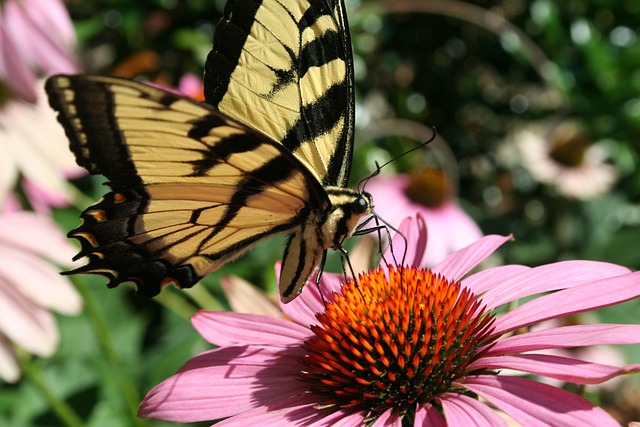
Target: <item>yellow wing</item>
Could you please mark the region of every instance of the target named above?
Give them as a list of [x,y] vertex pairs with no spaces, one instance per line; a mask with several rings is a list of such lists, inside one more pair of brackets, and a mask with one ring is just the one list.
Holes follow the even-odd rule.
[[279,142],[311,168],[323,185],[345,187],[349,176],[353,147],[354,109],[353,62],[346,13],[342,0],[284,0],[272,1],[228,0],[224,17],[217,26],[213,46],[205,65],[205,94],[207,102],[230,116],[267,135]]
[[54,76],[47,81],[46,88],[52,107],[59,112],[59,120],[65,128],[78,163],[93,173],[107,176],[112,191],[82,214],[83,223],[68,234],[81,242],[82,248],[76,258],[88,256],[88,264],[71,272],[97,273],[107,277],[111,287],[127,281],[135,282],[139,295],[155,296],[163,286],[172,283],[179,287],[190,287],[203,276],[243,253],[259,240],[271,234],[299,227],[304,212],[310,209],[323,210],[330,206],[328,196],[312,173],[284,147],[269,138],[202,104],[166,91],[137,82],[110,77],[79,76]]

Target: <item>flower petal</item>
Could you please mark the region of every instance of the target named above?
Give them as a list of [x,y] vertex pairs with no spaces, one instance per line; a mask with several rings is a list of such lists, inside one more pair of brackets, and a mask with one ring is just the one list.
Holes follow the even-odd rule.
[[360,414],[349,414],[341,411],[333,412],[333,409],[317,409],[317,402],[310,401],[310,394],[287,398],[269,405],[263,406],[215,424],[215,426],[230,427],[258,426],[262,427],[301,426],[309,427],[318,426],[346,426],[363,425],[364,417]]
[[398,414],[391,408],[385,411],[379,416],[377,418],[370,427],[387,427],[385,426],[394,427],[402,427],[402,421]]
[[631,272],[628,268],[610,263],[591,261],[565,261],[539,266],[523,272],[519,275],[512,275],[508,280],[504,280],[494,286],[483,295],[483,300],[489,309],[522,298],[540,293],[573,287],[595,280],[623,275]]
[[295,375],[299,372],[299,355],[287,355],[286,351],[275,352],[265,348],[248,346],[249,347],[230,347],[218,349],[198,355],[192,359],[175,375],[162,382],[151,390],[140,405],[139,416],[147,418],[157,418],[174,421],[188,422],[220,419],[243,413],[252,409],[288,401],[291,396],[302,393],[306,386],[299,381]]
[[444,414],[448,427],[495,427],[502,426],[506,427],[505,421],[486,405],[473,398],[460,394],[445,393],[439,400],[442,406]]
[[[493,335],[500,335],[545,320],[552,319],[604,307],[629,300],[640,296],[640,271],[619,276],[598,280],[539,297],[526,303],[510,312],[503,315],[495,321]],[[572,285],[565,282],[565,286]]]
[[[333,292],[339,292],[344,277],[335,273],[324,272],[321,277],[318,285],[315,284],[316,274],[313,275],[301,293],[296,299],[286,304],[280,303],[280,308],[289,319],[298,324],[307,327],[316,322],[316,314],[325,310],[325,301],[333,301]],[[280,263],[276,267],[276,274],[279,278],[279,271]],[[322,289],[322,295],[319,293]]]
[[18,290],[25,296],[44,308],[52,309],[64,314],[71,315],[79,314],[83,306],[83,302],[80,296],[69,280],[69,279],[60,275],[57,269],[45,261],[32,254],[0,246],[0,274],[8,284]]
[[234,312],[261,315],[278,318],[282,317],[282,312],[266,297],[264,293],[258,290],[257,288],[246,281],[236,276],[225,276],[220,279],[220,283],[226,298]]
[[0,78],[6,81],[11,88],[12,92],[24,100],[31,103],[36,103],[37,97],[34,87],[37,80],[35,74],[27,65],[23,60],[20,50],[3,16],[0,16]]
[[220,346],[233,345],[243,345],[247,344],[276,346],[299,345],[312,334],[308,329],[289,321],[257,315],[241,313],[206,311],[202,310],[191,318],[194,328],[209,342]]
[[48,215],[24,211],[4,213],[0,218],[0,245],[6,245],[20,250],[27,251],[44,256],[62,265],[70,265],[72,257],[77,253],[75,247],[66,239],[61,231]]
[[427,227],[424,219],[421,214],[417,214],[415,218],[409,216],[403,220],[399,228],[400,233],[396,233],[384,254],[380,262],[381,266],[385,268],[386,264],[415,266],[418,267],[422,266],[427,247]]
[[34,354],[42,356],[50,356],[56,349],[59,339],[58,331],[56,327],[55,320],[52,315],[19,292],[10,284],[5,282],[0,275],[0,331],[10,339]]
[[617,376],[640,371],[640,365],[630,365],[622,368],[579,360],[574,358],[545,354],[524,354],[512,356],[483,357],[470,365],[468,369],[510,369],[561,380],[578,384],[599,384]]
[[488,376],[467,377],[463,385],[485,399],[506,413],[522,425],[564,427],[584,426],[603,427],[619,427],[618,423],[603,410],[584,399],[574,394],[555,387],[524,378],[504,376]]
[[446,422],[440,413],[437,408],[430,404],[425,404],[424,406],[420,406],[416,411],[413,424],[415,426],[443,427],[448,427]]
[[9,383],[15,383],[20,377],[20,368],[16,357],[11,348],[11,344],[0,334],[0,378]]
[[448,256],[441,262],[436,265],[432,270],[443,275],[451,280],[460,280],[467,273],[485,259],[504,243],[513,238],[510,236],[488,235],[474,243]]
[[[513,277],[520,278],[522,273],[531,269],[530,267],[519,265],[507,265],[505,266],[499,266],[480,271],[462,279],[461,283],[463,286],[468,288],[477,295],[481,294],[495,287],[501,286],[506,282],[510,283]],[[482,300],[486,303],[484,296]]]
[[546,349],[568,348],[607,344],[640,344],[640,325],[595,324],[593,325],[574,325],[530,332],[503,338],[494,344],[485,354],[491,356],[528,351],[534,351]]

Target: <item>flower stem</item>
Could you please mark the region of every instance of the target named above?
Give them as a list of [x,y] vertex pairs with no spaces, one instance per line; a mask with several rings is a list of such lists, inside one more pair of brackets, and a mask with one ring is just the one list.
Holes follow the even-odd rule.
[[160,304],[183,318],[188,319],[197,312],[197,308],[188,302],[183,298],[181,296],[170,290],[166,290],[155,297],[154,296],[154,301]]
[[63,400],[59,399],[51,389],[43,378],[38,367],[31,361],[30,356],[25,354],[20,359],[22,370],[30,382],[39,392],[44,399],[48,402],[49,406],[64,425],[68,427],[81,427],[85,425],[83,421],[77,413]]
[[110,366],[110,370],[113,374],[116,382],[125,401],[127,407],[125,411],[130,421],[126,425],[135,426],[144,426],[148,424],[147,420],[144,420],[137,417],[137,411],[140,400],[140,398],[135,385],[126,374],[121,360],[114,347],[107,324],[100,313],[93,295],[87,290],[85,281],[76,280],[77,288],[81,294],[85,303],[85,310],[96,332],[99,344],[101,346],[107,362]]
[[185,292],[201,309],[212,310],[217,310],[217,311],[225,309],[223,305],[207,290],[205,286],[196,286]]

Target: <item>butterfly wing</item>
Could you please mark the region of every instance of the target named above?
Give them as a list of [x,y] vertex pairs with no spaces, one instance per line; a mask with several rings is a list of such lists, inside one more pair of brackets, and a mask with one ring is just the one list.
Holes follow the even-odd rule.
[[139,295],[152,296],[171,283],[179,287],[190,287],[203,276],[246,251],[257,241],[271,234],[296,228],[307,209],[324,209],[330,204],[327,195],[313,174],[284,147],[265,136],[206,106],[172,93],[134,81],[109,77],[89,76],[54,76],[47,81],[46,88],[52,107],[60,113],[58,119],[65,128],[78,163],[91,173],[107,176],[112,191],[82,214],[83,223],[69,234],[80,241],[82,248],[76,258],[87,256],[89,263],[73,271],[101,274],[107,277],[111,287],[127,281],[135,282]]
[[353,62],[345,9],[342,0],[228,0],[223,18],[216,28],[213,47],[205,65],[205,95],[207,102],[229,115],[278,141],[307,164],[325,186],[345,187],[349,177],[353,145],[354,101],[353,76]]

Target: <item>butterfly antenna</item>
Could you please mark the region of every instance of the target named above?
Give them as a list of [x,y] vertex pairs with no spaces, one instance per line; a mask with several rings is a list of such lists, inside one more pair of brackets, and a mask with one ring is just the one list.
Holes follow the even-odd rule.
[[359,182],[358,187],[360,190],[361,188],[363,193],[369,180],[378,175],[379,175],[382,169],[383,168],[391,163],[396,161],[404,156],[422,148],[423,147],[434,141],[437,135],[437,130],[435,126],[431,126],[432,132],[431,137],[427,140],[406,151],[387,161],[381,165],[376,161],[374,161],[376,167],[374,171],[368,176],[364,178]]

